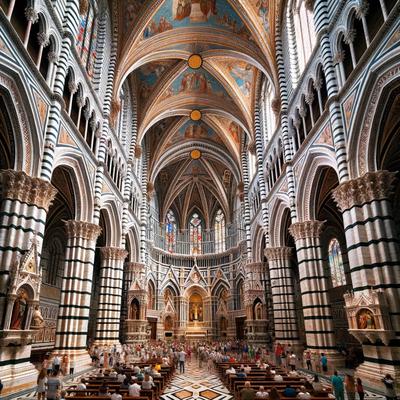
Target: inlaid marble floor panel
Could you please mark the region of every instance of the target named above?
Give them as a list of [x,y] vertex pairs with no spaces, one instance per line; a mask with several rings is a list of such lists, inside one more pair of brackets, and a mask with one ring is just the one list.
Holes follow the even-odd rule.
[[199,368],[197,360],[186,363],[185,373],[181,374],[178,372],[173,379],[170,384],[166,389],[161,397],[162,400],[184,400],[188,399],[211,400],[231,400],[233,397],[216,374],[207,371],[207,367],[205,364],[204,368]]

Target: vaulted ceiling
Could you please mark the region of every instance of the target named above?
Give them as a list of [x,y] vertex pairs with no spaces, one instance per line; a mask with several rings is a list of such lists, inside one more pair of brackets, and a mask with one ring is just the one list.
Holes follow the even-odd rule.
[[118,93],[126,79],[135,88],[138,108],[138,144],[145,144],[150,156],[148,179],[155,190],[162,220],[169,208],[174,209],[182,228],[187,224],[189,214],[195,210],[201,213],[208,225],[216,210],[221,207],[229,221],[235,206],[238,184],[242,181],[241,156],[245,134],[249,143],[253,140],[254,108],[261,76],[265,74],[275,88],[277,80],[274,56],[275,0],[128,0],[120,3],[120,44],[114,97],[118,99]]

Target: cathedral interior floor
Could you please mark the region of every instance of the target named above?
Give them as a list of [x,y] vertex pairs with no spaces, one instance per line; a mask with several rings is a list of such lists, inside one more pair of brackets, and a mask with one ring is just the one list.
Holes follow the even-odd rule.
[[181,373],[177,372],[170,385],[166,389],[161,397],[162,400],[184,400],[188,399],[211,400],[229,400],[234,398],[216,374],[207,370],[207,366],[205,363],[202,368],[200,368],[197,360],[193,360],[186,363],[185,369],[185,373]]

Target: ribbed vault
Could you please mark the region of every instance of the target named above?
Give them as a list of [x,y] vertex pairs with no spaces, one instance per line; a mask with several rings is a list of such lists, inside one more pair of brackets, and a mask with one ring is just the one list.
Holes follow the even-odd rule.
[[150,157],[148,168],[148,180],[157,198],[160,221],[164,219],[168,210],[173,209],[182,227],[186,226],[190,213],[197,210],[203,217],[208,227],[217,209],[223,209],[227,221],[231,220],[237,201],[238,186],[242,180],[241,173],[242,136],[247,135],[246,143],[253,142],[254,109],[260,75],[266,75],[275,88],[277,79],[274,55],[274,1],[255,0],[130,0],[121,5],[122,39],[119,54],[114,97],[116,102],[122,85],[128,80],[135,89],[138,107],[137,114],[137,144],[145,148]]

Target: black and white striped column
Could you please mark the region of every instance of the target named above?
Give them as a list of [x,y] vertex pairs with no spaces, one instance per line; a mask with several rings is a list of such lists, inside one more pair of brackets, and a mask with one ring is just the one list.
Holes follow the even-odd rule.
[[71,358],[75,358],[78,371],[83,368],[90,360],[86,352],[88,327],[90,304],[92,289],[93,267],[95,252],[95,247],[97,238],[101,232],[101,228],[97,225],[88,222],[69,220],[66,224],[67,239],[66,254],[59,312],[57,324],[55,351],[61,354],[68,354]]
[[127,255],[127,251],[121,248],[109,247],[104,247],[100,249],[101,253],[100,282],[99,292],[100,290],[97,318],[96,333],[95,344],[103,346],[110,346],[119,344],[120,322],[120,318],[122,297],[123,275],[123,269],[124,261]]
[[329,354],[328,358],[336,364],[340,364],[340,359],[339,355],[336,351],[336,342],[332,316],[328,293],[327,280],[324,273],[323,261],[321,248],[320,237],[323,227],[323,222],[314,220],[294,223],[290,226],[289,230],[295,241],[296,247],[302,300],[307,348],[317,353],[324,353]]
[[31,246],[30,239],[36,238],[37,250],[40,256],[44,234],[47,213],[49,207],[57,192],[55,188],[49,183],[41,179],[32,177],[21,171],[7,170],[0,171],[1,188],[2,192],[0,208],[0,315],[4,315],[5,311],[5,307],[6,295],[8,288],[10,269],[21,255],[25,253]]
[[54,84],[54,94],[52,103],[50,107],[48,122],[46,129],[40,177],[46,181],[50,181],[53,171],[55,147],[56,148],[61,121],[61,112],[63,101],[63,94],[65,81],[72,54],[72,50],[75,46],[75,36],[79,22],[79,4],[78,0],[70,0],[67,5],[63,28],[64,32],[57,67]]
[[333,56],[331,48],[331,43],[328,30],[329,24],[329,15],[327,1],[325,0],[315,2],[313,15],[316,30],[321,49],[323,69],[325,76],[327,88],[329,113],[332,130],[332,134],[335,150],[339,179],[341,183],[349,178],[347,160],[347,156],[343,118],[341,112],[340,105],[337,99],[339,89],[333,61]]
[[334,190],[333,196],[343,214],[347,246],[347,251],[350,268],[354,300],[364,298],[364,302],[371,297],[372,291],[382,292],[387,303],[379,312],[390,319],[390,328],[381,326],[380,328],[386,330],[389,341],[387,346],[376,346],[372,344],[363,346],[365,362],[371,364],[367,373],[374,374],[378,364],[385,370],[400,377],[400,348],[398,344],[400,339],[400,247],[398,233],[393,216],[393,207],[390,199],[395,181],[395,173],[387,171],[367,172],[361,177],[343,183]]
[[269,268],[272,302],[274,319],[275,341],[286,345],[291,344],[296,347],[300,344],[297,322],[293,277],[291,263],[291,258],[293,249],[290,247],[277,247],[273,248],[266,248],[265,253],[268,260]]

